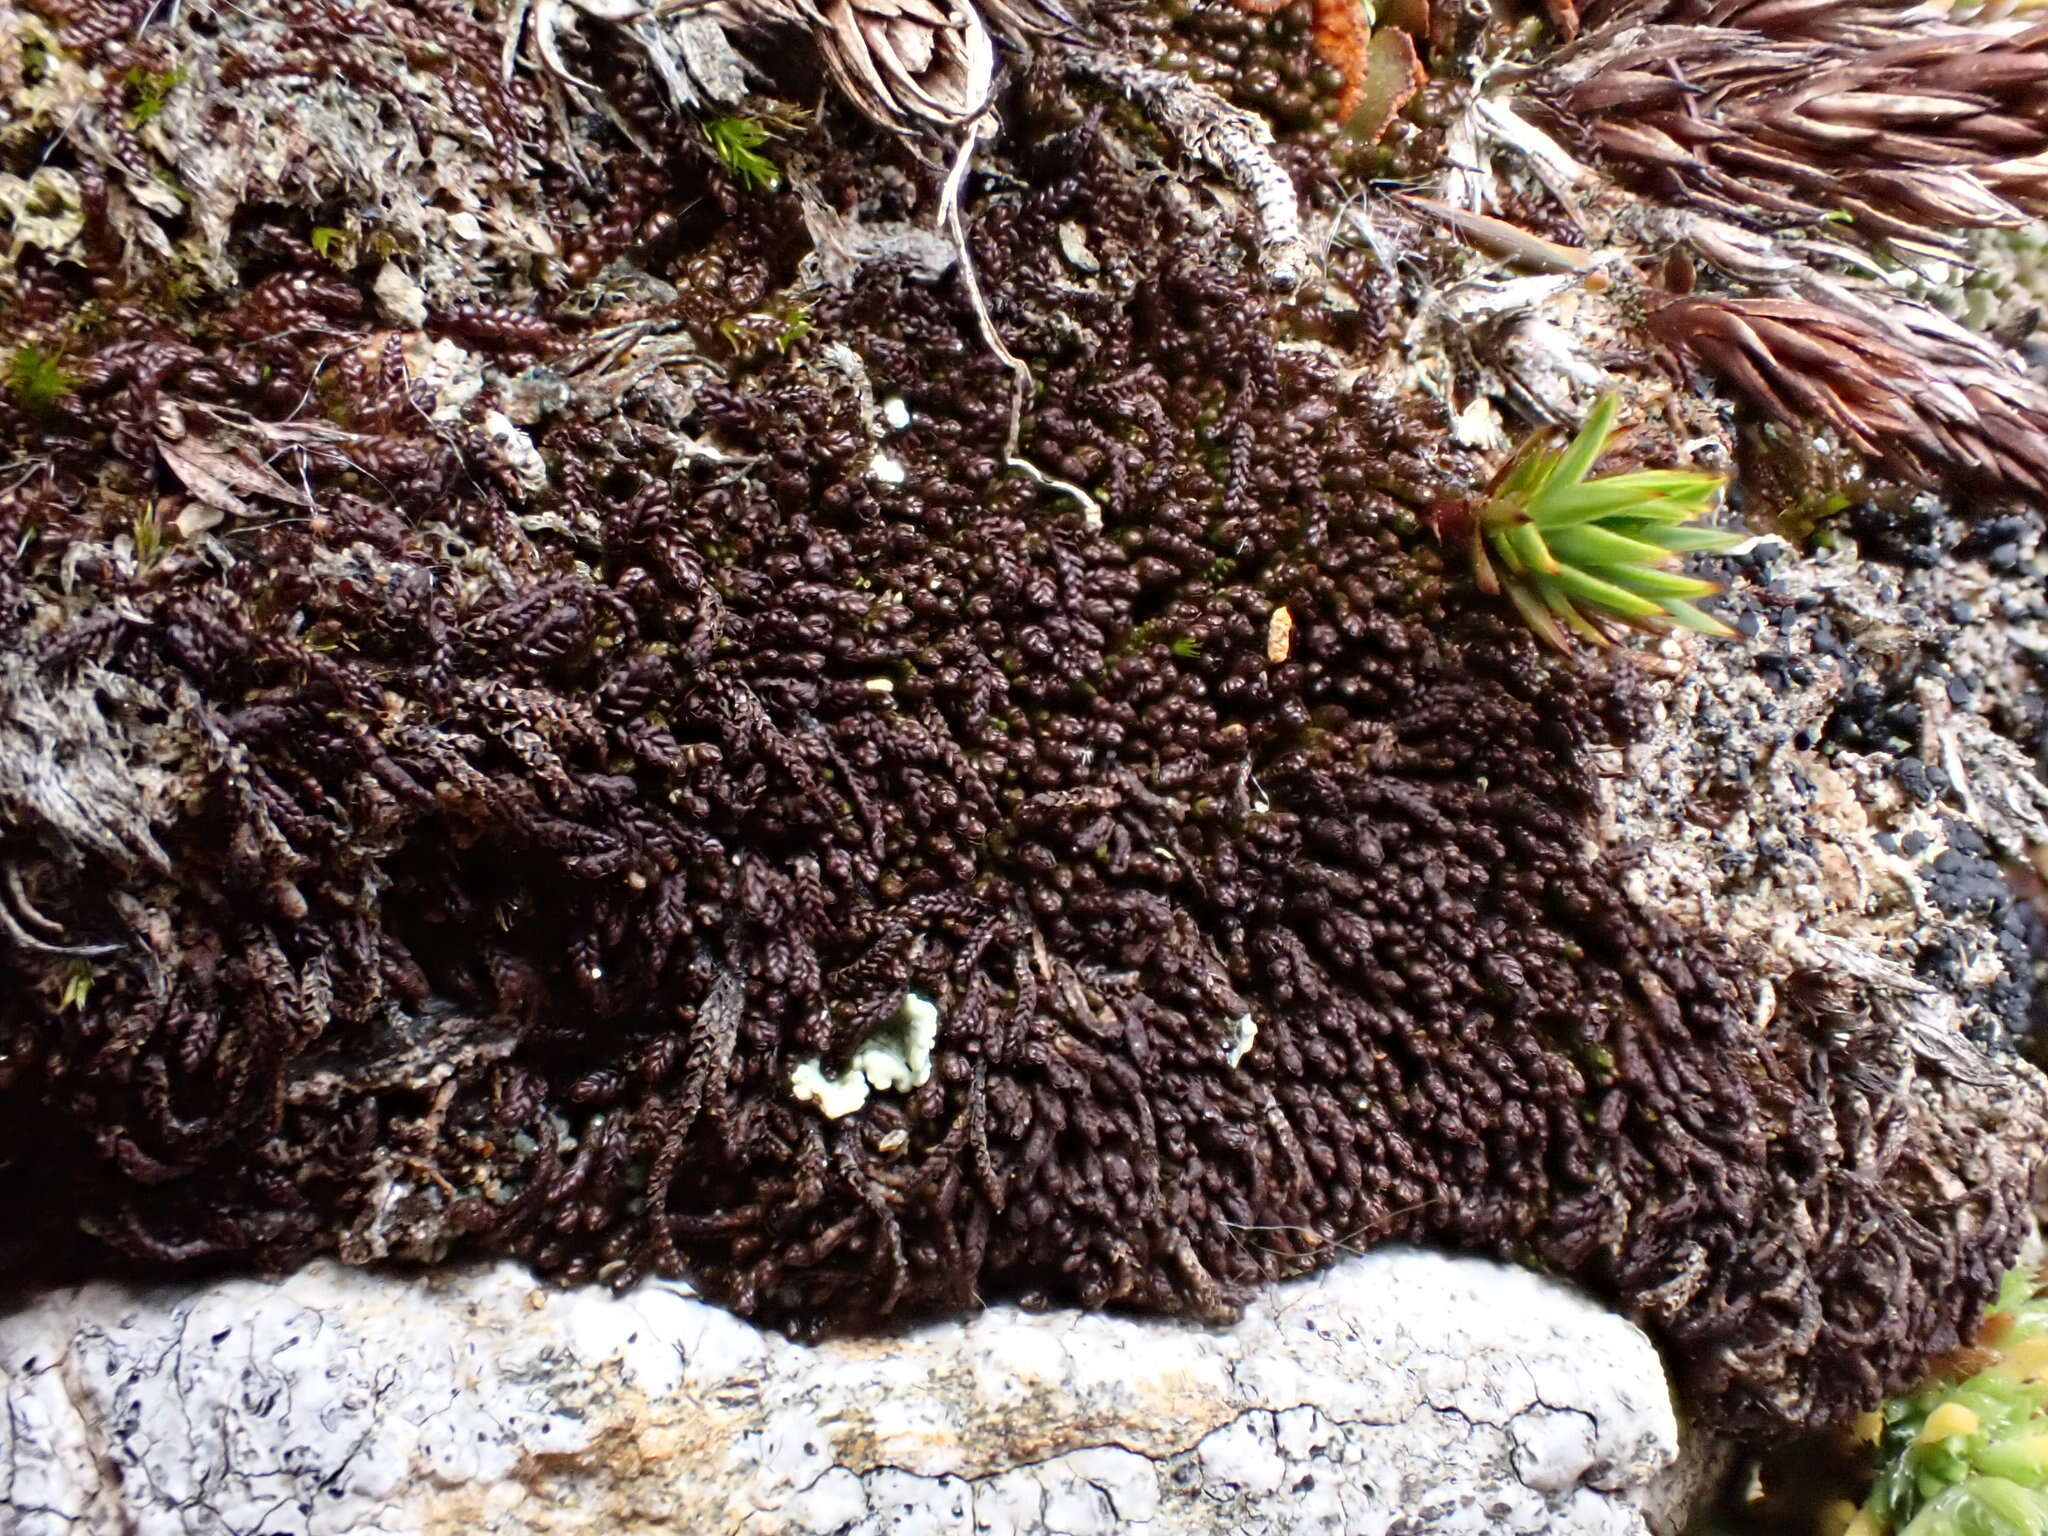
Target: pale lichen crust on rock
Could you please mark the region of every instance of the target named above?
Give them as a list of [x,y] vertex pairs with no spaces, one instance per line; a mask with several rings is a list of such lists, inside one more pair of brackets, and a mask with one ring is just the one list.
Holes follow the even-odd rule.
[[100,1282],[0,1320],[0,1499],[14,1536],[74,1536],[78,1530],[212,1530],[344,1536],[375,1530],[517,1536],[630,1529],[648,1536],[867,1536],[911,1532],[1095,1536],[1367,1536],[1405,1528],[1493,1536],[1646,1536],[1657,1480],[1679,1449],[1679,1428],[1646,1337],[1562,1285],[1508,1267],[1394,1248],[1278,1288],[1225,1331],[1063,1310],[1031,1315],[1008,1306],[915,1330],[882,1348],[854,1339],[801,1348],[660,1281],[614,1296],[596,1288],[541,1292],[520,1265],[456,1266],[427,1282],[319,1261],[282,1282],[230,1280],[138,1290]]

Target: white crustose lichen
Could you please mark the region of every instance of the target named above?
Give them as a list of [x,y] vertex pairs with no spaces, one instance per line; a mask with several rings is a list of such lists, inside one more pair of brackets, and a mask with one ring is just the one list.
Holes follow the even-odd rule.
[[864,1039],[852,1055],[845,1071],[833,1077],[825,1074],[821,1060],[815,1057],[800,1062],[791,1073],[790,1084],[793,1097],[813,1104],[829,1119],[840,1119],[865,1107],[870,1091],[905,1092],[922,1086],[930,1080],[932,1050],[937,1038],[939,1016],[935,1004],[916,993],[907,993],[896,1015],[888,1023]]

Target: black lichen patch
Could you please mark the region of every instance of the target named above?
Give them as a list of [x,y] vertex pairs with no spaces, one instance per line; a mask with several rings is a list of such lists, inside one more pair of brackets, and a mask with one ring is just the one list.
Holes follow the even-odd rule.
[[1865,557],[1890,562],[1907,569],[1934,569],[1947,559],[1961,532],[1936,497],[1890,489],[1854,501],[1847,509],[1843,519]]
[[[1436,411],[1347,388],[1311,314],[1275,306],[1162,188],[1124,175],[1087,123],[1013,157],[974,234],[997,324],[1036,372],[1022,448],[1045,472],[1087,488],[1102,517],[1002,466],[1010,393],[950,278],[936,287],[885,268],[808,296],[803,327],[672,394],[564,416],[536,434],[549,488],[536,491],[476,425],[510,375],[544,356],[575,374],[581,322],[480,308],[433,317],[431,337],[375,332],[366,274],[337,274],[285,213],[256,223],[247,295],[166,321],[112,293],[66,354],[74,388],[35,411],[0,400],[0,439],[33,466],[0,499],[0,1164],[10,1265],[70,1228],[151,1264],[508,1251],[565,1280],[678,1271],[739,1310],[812,1334],[1017,1296],[1225,1318],[1261,1283],[1397,1236],[1532,1257],[1594,1285],[1661,1331],[1702,1414],[1749,1431],[1866,1406],[1976,1316],[2020,1234],[2021,1190],[1873,1181],[1835,1155],[1860,1090],[1830,1071],[1826,1028],[1759,1024],[1751,987],[1715,943],[1634,911],[1593,842],[1586,748],[1635,728],[1628,686],[1556,665],[1491,610],[1459,611],[1399,492],[1446,471]],[[835,1071],[915,994],[939,1015],[930,1078],[832,1119],[791,1090],[800,1063]],[[734,206],[731,230],[680,230],[662,272],[683,291],[650,324],[717,313],[729,271],[703,250],[779,251],[786,216]],[[440,420],[407,359],[438,337],[493,365],[474,408]],[[85,282],[29,260],[20,324],[50,325]],[[1059,232],[1079,220],[1100,271],[1085,279]],[[650,178],[628,242],[677,194]]]
[[[1982,1011],[2013,1039],[2027,1039],[2033,1022],[2038,984],[2032,946],[2042,924],[2036,914],[2030,923],[2027,903],[2016,894],[2007,874],[1981,836],[1965,822],[1945,817],[1943,823],[1947,844],[1927,864],[1929,896],[1947,915],[1974,919],[1980,933],[1987,936],[2003,964],[1999,975],[1982,989]],[[1919,969],[1959,989],[1969,984],[1962,973],[1962,960],[1952,944],[1937,943],[1919,957]]]
[[[1887,851],[1912,862],[1924,882],[1927,898],[1946,916],[1963,921],[1935,932],[1913,958],[1916,970],[1953,994],[1972,996],[1977,1018],[1972,1031],[1983,1043],[2008,1042],[2039,1052],[2038,1024],[2048,1006],[2048,988],[2039,962],[2043,925],[2030,893],[2036,882],[2031,871],[2008,870],[1974,827],[1954,816],[1940,816],[1937,831],[1888,835]],[[1874,669],[1859,658],[1820,734],[1822,750],[1889,756],[1889,775],[1913,809],[1934,809],[1951,799],[1956,787],[1940,762],[1922,754],[1928,733],[1918,691],[1924,682],[1939,686],[1955,707],[1972,703],[1974,686],[1932,656],[1919,655],[1886,669]],[[2025,741],[2037,738],[2039,725],[1993,715],[2002,735]],[[1965,927],[1995,960],[1988,968],[1981,953],[1966,954],[1956,932]],[[1951,614],[1950,622],[1968,622],[1969,614]]]

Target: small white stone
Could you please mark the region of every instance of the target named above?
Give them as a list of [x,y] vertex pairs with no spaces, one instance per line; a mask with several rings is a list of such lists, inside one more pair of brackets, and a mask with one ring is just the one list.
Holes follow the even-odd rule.
[[879,408],[883,420],[892,430],[901,431],[908,427],[911,421],[911,413],[905,401],[899,396],[891,396],[880,402]]
[[1269,621],[1267,644],[1267,658],[1269,663],[1277,665],[1286,662],[1290,656],[1294,623],[1291,610],[1283,604],[1275,609]]
[[1256,1043],[1257,1025],[1251,1014],[1247,1013],[1236,1020],[1234,1037],[1226,1051],[1225,1058],[1227,1066],[1233,1069],[1237,1068]]
[[501,460],[511,471],[523,490],[530,494],[545,489],[549,480],[545,460],[526,432],[514,423],[504,412],[493,409],[485,413],[483,424],[484,434]]
[[429,317],[424,290],[397,264],[387,261],[380,269],[371,289],[380,315],[391,324],[411,330],[423,329]]
[[1505,447],[1506,436],[1499,411],[1487,396],[1476,397],[1453,417],[1450,436],[1461,446],[1489,452]]
[[1070,220],[1057,225],[1057,234],[1062,254],[1070,264],[1080,272],[1092,275],[1101,271],[1101,264],[1089,249],[1086,229],[1079,222]]

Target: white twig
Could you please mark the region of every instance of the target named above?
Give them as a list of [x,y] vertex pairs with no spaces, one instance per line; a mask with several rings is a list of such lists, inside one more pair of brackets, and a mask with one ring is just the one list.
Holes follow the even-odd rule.
[[1261,235],[1260,262],[1267,279],[1277,287],[1292,290],[1305,279],[1313,263],[1302,229],[1297,195],[1291,179],[1271,154],[1272,131],[1265,119],[1231,104],[1186,76],[1152,68],[1103,52],[1075,50],[1068,54],[1069,67],[1103,82],[1138,104],[1184,151],[1216,168],[1252,200]]
[[1084,488],[1045,473],[1019,452],[1023,411],[1034,393],[1031,370],[1003,341],[988,311],[976,273],[960,204],[961,192],[978,144],[996,133],[990,114],[985,111],[967,126],[941,192],[939,218],[954,242],[963,285],[985,345],[1009,370],[1012,380],[1012,395],[1004,464],[1026,475],[1042,487],[1073,498],[1081,508],[1086,527],[1093,531],[1102,527],[1101,508]]

